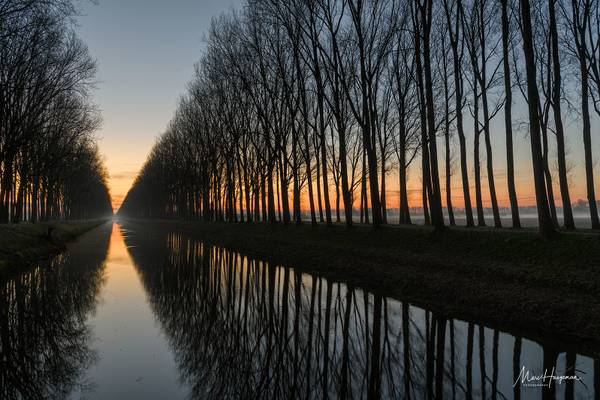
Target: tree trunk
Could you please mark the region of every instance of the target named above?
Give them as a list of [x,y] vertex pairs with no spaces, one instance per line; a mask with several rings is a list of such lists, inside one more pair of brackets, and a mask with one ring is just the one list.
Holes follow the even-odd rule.
[[385,162],[386,161],[382,160],[381,165],[381,201],[382,219],[382,223],[387,224],[387,212],[386,201],[387,203],[386,196],[386,179]]
[[512,224],[513,228],[519,228],[521,227],[515,181],[514,164],[513,139],[512,126],[512,92],[511,75],[509,60],[509,44],[510,28],[508,12],[508,0],[502,0],[502,37],[503,59],[504,84],[505,96],[504,112],[505,124],[506,146],[507,168],[507,179],[509,198],[511,208]]
[[430,159],[431,195],[429,199],[432,213],[432,223],[437,232],[443,230],[445,225],[443,215],[441,203],[441,189],[439,176],[435,117],[433,93],[433,82],[431,69],[430,52],[430,36],[432,12],[432,0],[427,0],[425,7],[422,11],[423,25],[423,59],[425,79],[426,102],[427,106],[428,132],[428,136]]
[[487,101],[487,95],[486,91],[482,91],[482,103],[484,118],[484,133],[486,149],[486,162],[489,188],[495,228],[502,228],[495,186],[493,167],[492,149],[490,135],[490,128],[489,113]]
[[[591,136],[591,131],[589,105],[589,74],[586,56],[586,27],[577,25],[575,36],[581,76],[581,101],[583,129],[584,154],[585,162],[587,198],[589,206],[592,229],[600,229],[600,222],[595,195],[594,184],[593,162]],[[572,19],[576,20],[580,16],[574,14]],[[575,14],[575,7],[573,7],[573,13]],[[584,18],[590,18],[585,15]]]
[[537,85],[535,60],[534,55],[533,36],[531,24],[531,13],[529,0],[520,0],[521,6],[522,28],[523,48],[526,67],[526,74],[528,101],[530,137],[532,157],[532,163],[535,186],[539,228],[541,234],[545,237],[552,237],[556,231],[550,215],[544,177],[540,132],[540,126],[539,115],[537,109],[539,102],[539,95]]
[[564,129],[562,120],[561,99],[561,92],[562,84],[561,69],[559,53],[559,42],[557,28],[555,6],[555,0],[548,0],[549,8],[550,29],[552,52],[553,76],[553,90],[552,95],[553,99],[552,103],[555,126],[556,130],[557,150],[559,182],[563,208],[563,216],[565,228],[574,230],[575,226],[568,184],[565,148]]
[[477,215],[477,226],[486,226],[482,200],[481,181],[480,160],[480,133],[478,117],[479,117],[478,110],[479,110],[478,101],[479,96],[478,93],[478,85],[476,81],[474,83],[474,152],[474,167],[476,199]]
[[321,191],[320,164],[320,160],[318,155],[317,154],[316,161],[316,173],[317,195],[319,214],[319,222],[323,223],[324,221]]
[[[454,24],[452,24],[452,16],[446,0],[444,0],[445,11],[453,57],[453,68],[455,88],[456,124],[457,132],[459,140],[460,164],[465,213],[467,227],[474,227],[474,222],[470,194],[470,186],[469,182],[467,154],[462,111],[463,107],[463,82],[461,62],[462,53],[459,54],[459,34],[461,26],[461,20],[462,0],[456,0],[456,12],[454,16]],[[455,31],[452,30],[452,25],[455,25]]]
[[455,221],[452,203],[451,160],[450,137],[450,107],[449,109],[450,97],[448,80],[448,72],[447,53],[442,54],[443,60],[444,96],[444,128],[445,150],[445,162],[446,206],[448,214],[450,226],[456,226]]
[[399,167],[399,181],[400,193],[399,216],[399,224],[410,224],[411,222],[409,206],[408,202],[407,183],[406,151],[406,131],[404,117],[401,115],[400,127],[399,148],[400,146]]
[[341,171],[342,195],[344,204],[345,218],[345,222],[347,226],[352,226],[353,220],[352,214],[353,210],[352,197],[350,193],[349,186],[347,166],[347,158],[345,136],[345,129],[343,133],[339,128],[338,124],[339,152],[340,165]]

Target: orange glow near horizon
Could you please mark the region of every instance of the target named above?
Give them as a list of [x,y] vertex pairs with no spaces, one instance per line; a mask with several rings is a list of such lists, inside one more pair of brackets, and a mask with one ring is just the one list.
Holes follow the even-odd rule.
[[[101,149],[106,155],[106,164],[110,174],[109,183],[114,211],[118,210],[155,142],[156,136],[142,134],[137,130],[132,137],[122,131],[120,135],[111,135],[110,139],[101,144]],[[522,137],[515,137],[515,176],[517,196],[520,206],[535,206],[535,192],[530,154],[528,148],[528,141]],[[587,199],[585,166],[583,160],[583,148],[581,143],[573,144],[573,148],[568,155],[569,174],[568,178],[571,202],[575,203],[580,199]],[[495,186],[499,207],[506,208],[510,206],[507,185],[505,151],[500,141],[495,152],[494,165]],[[409,167],[408,176],[409,207],[422,207],[420,159],[416,158]],[[451,182],[453,207],[464,208],[462,182],[458,157],[458,150],[455,146],[452,151],[453,162]],[[398,208],[399,204],[398,168],[388,163],[388,172],[386,176],[386,185],[387,209]],[[482,199],[485,208],[491,207],[486,169],[485,157],[481,157],[481,177]],[[552,163],[551,168],[554,197],[557,207],[562,205],[558,176]],[[472,206],[475,207],[475,191],[472,155],[467,152]],[[438,155],[440,160],[440,181],[442,192],[442,205],[446,206],[445,181],[445,173],[442,162],[444,155],[443,151]],[[301,207],[303,211],[310,211],[307,195],[308,191],[306,185],[302,189]],[[329,174],[331,207],[335,209],[336,194],[333,179]],[[360,185],[356,188],[354,207],[360,207]],[[599,168],[595,167],[596,183],[600,175]],[[292,186],[290,182],[290,206],[292,206]],[[344,202],[340,199],[340,209]],[[316,202],[314,208],[319,209]]]
[[137,173],[117,173],[119,172],[110,175],[108,182],[110,188],[113,211],[117,212],[124,200],[128,192],[132,185],[134,180]]
[[119,208],[132,185],[153,143],[149,140],[142,142],[135,143],[129,142],[124,143],[119,140],[114,139],[109,143],[102,143],[102,149],[104,153],[109,155],[105,157],[106,166],[109,174],[108,179],[108,185],[110,190],[112,201],[113,211],[116,212]]
[[[126,164],[131,168],[127,171],[113,167],[109,180],[112,198],[113,210],[118,210],[138,173],[131,164]],[[517,170],[516,182],[517,186],[517,194],[520,206],[535,206],[535,191],[532,178],[522,168]],[[386,175],[386,203],[388,209],[395,209],[399,207],[399,188],[397,171],[393,171]],[[422,206],[422,197],[419,172],[409,174],[408,191],[409,207],[418,208]],[[505,174],[498,173],[495,182],[499,207],[504,208],[510,207]],[[464,208],[463,194],[460,175],[455,173],[452,177],[452,203],[455,208]],[[580,179],[572,179],[570,190],[571,199],[573,203],[580,199],[586,198],[584,177]],[[485,208],[491,207],[488,185],[487,176],[483,175],[481,179],[483,204]],[[302,191],[301,206],[303,212],[309,212],[308,190],[305,186]],[[557,179],[554,179],[554,194],[556,205],[561,207],[561,199]],[[330,201],[332,209],[336,209],[336,196],[333,182],[330,180]],[[442,204],[446,207],[445,181],[444,172],[441,170]],[[472,206],[475,207],[475,193],[473,177],[470,176],[471,196]],[[360,185],[355,192],[354,208],[360,208]],[[292,207],[293,194],[290,190],[290,207]],[[340,197],[340,209],[343,209],[343,201]],[[318,204],[315,196],[315,209],[318,210]]]

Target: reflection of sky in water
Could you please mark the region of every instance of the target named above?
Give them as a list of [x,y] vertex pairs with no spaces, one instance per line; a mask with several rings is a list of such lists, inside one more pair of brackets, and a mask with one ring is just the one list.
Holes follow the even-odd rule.
[[[89,322],[93,328],[96,340],[90,345],[98,350],[100,360],[86,373],[94,384],[94,390],[82,393],[86,399],[164,399],[185,397],[185,390],[177,384],[177,370],[171,353],[166,345],[164,337],[149,307],[144,290],[129,255],[120,228],[115,228],[112,232],[109,251],[106,262],[107,282],[100,294],[101,307]],[[79,398],[80,393],[76,393],[71,397]]]
[[[408,387],[412,398],[425,398],[441,391],[445,398],[482,398],[484,389],[486,398],[513,398],[514,375],[524,366],[534,374],[544,370],[544,351],[548,355],[553,348],[524,338],[515,364],[515,336],[458,320],[446,320],[431,312],[336,283],[288,268],[276,267],[172,234],[149,231],[130,226],[128,230],[108,225],[85,235],[47,269],[40,268],[0,284],[0,364],[0,398],[49,398],[61,398],[71,391],[70,398],[104,399],[251,398],[323,398],[323,392],[331,397],[364,398],[404,398]],[[573,386],[574,399],[594,399],[594,360],[577,354],[577,373],[584,381]],[[557,349],[556,374],[565,374],[566,359],[562,343],[553,341]],[[541,399],[540,388],[522,388],[522,399]],[[556,398],[565,398],[568,384],[556,386]],[[21,358],[18,348],[33,352]],[[24,311],[27,318],[18,319],[19,311]],[[36,359],[28,365],[23,359]]]

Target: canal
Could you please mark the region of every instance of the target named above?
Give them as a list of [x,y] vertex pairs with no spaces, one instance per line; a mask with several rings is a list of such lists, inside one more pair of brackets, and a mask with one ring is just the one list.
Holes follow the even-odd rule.
[[[600,363],[594,354],[588,354],[576,343],[532,333],[504,331],[472,321],[453,319],[396,299],[301,272],[293,266],[272,265],[267,259],[252,258],[171,232],[143,229],[138,225],[110,222],[80,237],[51,261],[0,282],[0,399],[289,399],[360,398],[535,399],[600,399]],[[557,377],[549,386],[535,377],[545,372]]]

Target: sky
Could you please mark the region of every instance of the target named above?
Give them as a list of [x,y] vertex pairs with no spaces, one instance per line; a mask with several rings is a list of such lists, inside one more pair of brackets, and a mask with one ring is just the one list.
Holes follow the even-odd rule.
[[78,34],[87,44],[91,54],[98,62],[97,87],[93,98],[103,113],[103,126],[97,133],[101,153],[105,156],[106,163],[110,176],[109,184],[115,209],[120,205],[158,135],[164,131],[175,109],[179,96],[184,93],[187,83],[192,77],[195,63],[201,56],[205,43],[203,39],[212,18],[232,8],[242,8],[242,0],[98,0],[94,2],[82,0],[80,6],[82,15],[78,19]]
[[[245,0],[96,0],[80,0],[82,14],[78,21],[78,31],[98,64],[97,87],[94,98],[102,111],[104,123],[98,134],[100,150],[105,158],[110,177],[109,182],[115,210],[119,207],[156,139],[164,131],[176,108],[179,96],[185,92],[187,82],[192,78],[195,62],[201,57],[205,44],[203,39],[212,18],[233,8],[241,8]],[[517,192],[522,205],[534,204],[534,198],[530,146],[526,127],[521,123],[527,119],[525,103],[517,101],[513,108]],[[577,115],[571,115],[565,119],[569,163],[572,167],[570,175],[572,201],[585,197],[585,180],[581,128]],[[504,142],[503,114],[501,111],[492,123],[492,145],[495,152],[493,161],[500,206],[508,206]],[[420,206],[420,173],[416,161],[409,174],[410,206]],[[453,181],[455,205],[462,206],[458,157],[458,144],[455,136],[452,150],[454,154]],[[470,175],[472,184],[473,149],[472,120],[465,108],[465,124]],[[398,207],[397,172],[392,170],[388,177],[388,207]],[[482,136],[481,160],[484,206],[489,206],[485,165],[485,150]],[[599,128],[594,114],[593,131],[593,152],[600,155],[600,135],[596,134]],[[560,201],[557,178],[554,178],[556,203]],[[440,161],[443,154],[443,142],[439,139]],[[555,139],[550,135],[551,146],[555,147]],[[600,176],[600,172],[596,166],[596,178]],[[442,162],[440,172],[444,174]]]

